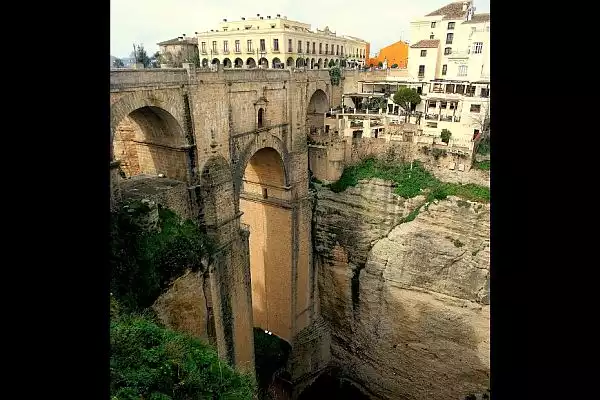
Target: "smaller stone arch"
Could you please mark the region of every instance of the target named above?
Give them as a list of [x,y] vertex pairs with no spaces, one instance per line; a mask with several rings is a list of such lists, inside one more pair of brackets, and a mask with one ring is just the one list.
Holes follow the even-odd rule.
[[223,61],[223,64],[224,68],[231,68],[232,66],[231,60],[229,58],[225,58]]
[[208,67],[208,60],[207,58],[203,58],[202,61],[202,67]]
[[287,62],[286,60],[286,65],[289,67],[293,67],[294,65],[294,59],[292,57],[288,57]]
[[302,58],[298,58],[296,61],[296,67],[299,68],[303,67],[304,63],[304,59]]
[[324,62],[323,68],[328,68],[328,64],[329,60],[326,58],[325,57]]
[[323,66],[323,60],[320,58],[319,57],[317,64],[317,66],[320,70]]
[[282,68],[283,66],[279,58],[275,57],[272,61],[272,68]]
[[269,63],[267,59],[263,57],[259,59],[259,66],[262,68],[269,68]]
[[304,65],[307,67],[311,66],[310,65],[310,59],[308,58],[306,58],[304,62]]
[[313,58],[311,59],[310,68],[313,69],[315,68],[315,59]]
[[338,60],[337,58],[335,61],[336,66],[339,66],[340,62],[339,58]]
[[219,66],[220,64],[220,62],[218,58],[214,58],[211,63],[212,65]]
[[234,68],[243,68],[244,63],[242,59],[240,58],[236,58],[234,62]]
[[256,68],[256,61],[251,57],[249,57],[246,61],[246,66],[249,68]]

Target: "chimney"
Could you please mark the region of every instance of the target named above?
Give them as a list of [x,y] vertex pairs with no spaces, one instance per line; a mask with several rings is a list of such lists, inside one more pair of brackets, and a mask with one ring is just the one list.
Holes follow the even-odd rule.
[[225,18],[224,17],[223,22],[227,22],[227,19]]
[[195,35],[198,35],[198,32],[195,32]]
[[245,17],[241,17],[241,20],[245,20]]
[[257,17],[260,17],[260,14],[257,14]]

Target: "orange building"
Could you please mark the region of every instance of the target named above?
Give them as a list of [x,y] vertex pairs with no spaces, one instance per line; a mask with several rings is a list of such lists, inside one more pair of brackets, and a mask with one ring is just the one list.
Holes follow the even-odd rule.
[[408,50],[408,44],[401,40],[381,49],[376,57],[368,59],[367,65],[377,67],[379,63],[384,61],[384,59],[387,59],[387,65],[389,69],[393,64],[397,64],[399,68],[407,68]]

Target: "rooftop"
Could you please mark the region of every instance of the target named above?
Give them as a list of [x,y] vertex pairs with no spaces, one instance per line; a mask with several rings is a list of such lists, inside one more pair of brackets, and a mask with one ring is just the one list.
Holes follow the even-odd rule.
[[167,45],[188,44],[192,44],[197,45],[198,43],[197,38],[192,37],[188,37],[182,38],[179,37],[165,41],[157,43],[157,45],[162,46]]
[[422,40],[412,45],[411,44],[411,48],[437,48],[439,45],[440,40],[438,39],[434,39],[432,40]]
[[463,22],[465,24],[470,24],[488,22],[490,21],[490,13],[484,13],[480,14],[475,14],[473,15],[471,20]]
[[461,19],[465,17],[467,13],[467,10],[463,10],[463,3],[470,3],[470,1],[458,1],[446,5],[437,10],[433,11],[425,16],[442,16],[446,19]]

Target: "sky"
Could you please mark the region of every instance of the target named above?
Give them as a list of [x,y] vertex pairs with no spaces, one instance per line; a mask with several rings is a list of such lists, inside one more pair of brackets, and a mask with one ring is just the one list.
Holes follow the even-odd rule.
[[[409,22],[417,17],[423,16],[451,2],[453,0],[396,0],[392,3],[383,1],[373,2],[362,0],[260,0],[255,3],[245,0],[213,0],[209,1],[187,0],[111,0],[110,43],[111,55],[118,57],[128,57],[133,50],[133,43],[143,44],[149,56],[158,50],[157,43],[177,37],[184,33],[188,36],[194,36],[194,31],[202,32],[217,28],[220,21],[225,17],[230,21],[253,17],[257,15],[274,17],[278,14],[297,21],[310,24],[313,31],[317,28],[321,29],[327,26],[336,33],[358,37],[371,43],[371,57],[380,49],[399,40],[410,40]],[[490,0],[473,0],[477,13],[490,12]]]

